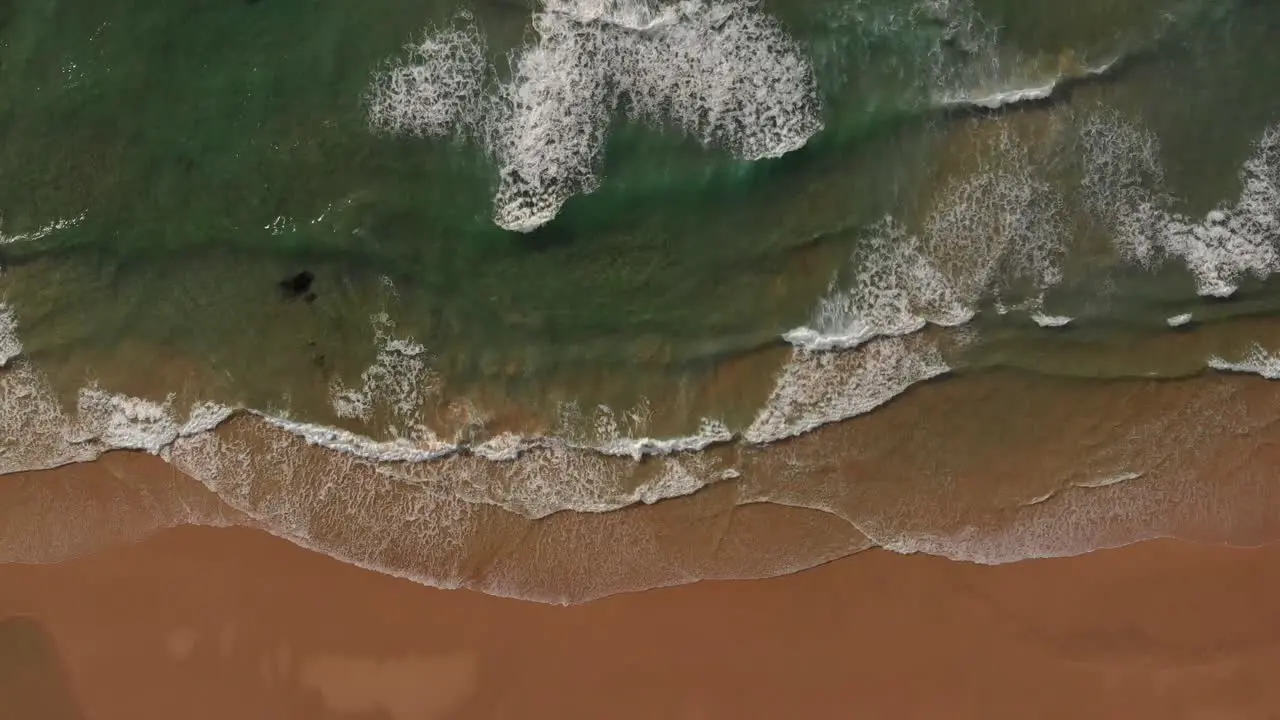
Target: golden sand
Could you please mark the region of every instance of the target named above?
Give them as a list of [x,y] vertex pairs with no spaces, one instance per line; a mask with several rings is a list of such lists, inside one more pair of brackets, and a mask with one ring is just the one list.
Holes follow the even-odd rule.
[[[3,715],[24,720],[64,717],[42,708],[78,708],[95,720],[386,718],[392,720],[523,718],[885,718],[1205,718],[1262,719],[1280,707],[1280,687],[1271,680],[1280,668],[1280,549],[1236,550],[1160,541],[1074,558],[989,567],[873,551],[788,577],[759,581],[714,582],[615,597],[581,606],[559,607],[430,588],[355,568],[247,529],[181,528],[81,559],[53,565],[0,567],[0,613],[28,615],[26,634],[48,635],[42,651],[7,636],[0,652],[45,653],[27,668],[40,682],[7,685],[9,708],[41,708],[38,714]],[[174,654],[175,637],[183,637],[181,657]]]

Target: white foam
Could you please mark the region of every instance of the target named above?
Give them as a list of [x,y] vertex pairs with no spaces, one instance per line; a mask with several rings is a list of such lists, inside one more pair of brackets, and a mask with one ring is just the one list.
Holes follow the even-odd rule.
[[232,407],[206,401],[193,405],[188,414],[188,418],[178,430],[178,437],[188,437],[211,431],[235,415],[236,410]]
[[511,80],[502,86],[491,134],[491,147],[499,166],[499,183],[494,201],[494,221],[502,228],[527,233],[552,219],[571,196],[592,192],[598,185],[597,168],[609,120],[611,105],[607,62],[593,59],[610,52],[601,34],[565,16],[549,13],[536,13],[534,25],[539,40],[523,49],[514,59]]
[[1030,159],[1026,146],[1003,129],[988,145],[977,148],[983,158],[977,171],[943,189],[937,202],[938,209],[928,217],[922,239],[925,251],[949,280],[958,295],[967,305],[992,292],[999,294],[1003,288],[1021,281],[1039,291],[1057,284],[1062,278],[1061,261],[1065,251],[1066,224],[1063,198],[1039,172]]
[[754,2],[708,2],[685,0],[666,7],[662,24],[643,33],[626,33],[622,59],[613,70],[634,115],[657,122],[669,120],[705,144],[721,146],[748,160],[777,157],[799,148],[821,128],[817,95],[809,62],[776,21],[758,11]]
[[1170,327],[1180,327],[1189,324],[1193,319],[1192,313],[1184,313],[1168,317],[1165,322]]
[[372,364],[362,372],[360,385],[354,388],[346,386],[340,378],[334,378],[330,388],[331,405],[337,417],[370,422],[379,412],[388,417],[388,431],[394,436],[429,443],[436,442],[436,434],[426,426],[423,414],[429,399],[438,396],[439,378],[429,365],[429,356],[425,348],[410,337],[395,337],[395,324],[384,310],[372,316],[371,320],[375,336],[376,356]]
[[0,474],[53,467],[73,462],[89,461],[109,449],[135,449],[163,456],[179,436],[203,433],[213,429],[232,415],[233,409],[211,403],[202,403],[191,407],[186,423],[179,423],[174,412],[172,396],[160,403],[108,392],[92,384],[78,391],[75,415],[69,415],[62,407],[47,378],[21,356],[22,349],[12,308],[0,302]]
[[271,222],[263,226],[263,229],[269,231],[272,236],[278,236],[287,233],[292,233],[297,231],[297,223],[290,217],[279,215],[274,218]]
[[1084,488],[1102,488],[1107,487],[1121,483],[1135,480],[1144,476],[1143,472],[1126,471],[1092,480],[1081,481],[1073,484],[1073,487]]
[[978,302],[988,293],[998,296],[1017,281],[1041,290],[1060,282],[1066,234],[1062,197],[1035,171],[1021,142],[1003,132],[992,141],[979,143],[983,159],[971,174],[953,180],[940,191],[933,209],[923,222],[922,232],[915,234],[890,217],[872,227],[857,243],[848,280],[834,282],[808,325],[789,331],[783,338],[795,346],[815,350],[855,347],[878,336],[898,336],[917,332],[929,324],[952,327],[973,319]]
[[376,130],[423,135],[467,134],[479,140],[495,158],[500,171],[493,219],[502,228],[525,233],[549,221],[571,196],[591,192],[599,185],[598,168],[608,123],[621,104],[638,119],[677,127],[708,145],[720,146],[747,160],[781,156],[800,147],[821,128],[818,97],[808,62],[776,21],[759,12],[751,0],[684,0],[659,5],[637,0],[548,0],[533,16],[535,40],[512,55],[510,79],[502,83],[482,59],[483,41],[467,17],[461,29],[429,31],[421,43],[410,47],[409,59],[378,74],[369,97],[371,124]]
[[[654,438],[644,434],[652,411],[643,403],[621,415],[601,406],[576,434],[566,429],[562,437],[527,438],[507,433],[472,447],[441,441],[428,432],[378,441],[358,433],[290,419],[278,413],[247,411],[270,427],[284,432],[270,448],[230,450],[222,441],[202,439],[201,452],[182,461],[182,469],[218,490],[218,484],[206,479],[228,463],[237,464],[236,453],[297,455],[286,439],[336,452],[324,456],[349,472],[352,463],[366,463],[378,473],[408,483],[425,483],[460,502],[492,504],[529,517],[543,517],[560,511],[605,512],[636,503],[649,503],[689,493],[723,478],[719,460],[697,453],[715,443],[730,441],[735,436],[720,422],[707,420],[689,437]],[[378,355],[357,389],[338,389],[336,406],[359,418],[370,418],[385,410],[393,419],[416,419],[435,391],[425,360],[425,349],[408,338],[396,337],[392,321],[383,313],[373,318]],[[185,432],[220,423],[230,412],[217,406],[197,406],[183,427],[174,422],[170,408],[102,394],[83,405],[103,407],[85,434],[116,444],[165,453],[166,447],[199,437]],[[657,456],[660,471],[637,483],[631,476],[646,466],[610,460],[610,454],[636,459]],[[273,463],[277,460],[264,456],[255,462]]]
[[366,100],[371,127],[376,131],[419,136],[442,136],[461,130],[466,131],[482,120],[484,95],[490,69],[485,56],[485,43],[469,14],[463,14],[453,28],[429,29],[423,33],[420,41],[406,45],[406,58],[377,72]]
[[[488,593],[550,602],[579,601],[626,590],[688,582],[708,576],[701,563],[663,552],[662,529],[634,513],[615,514],[596,520],[581,519],[590,529],[577,535],[580,524],[561,525],[555,520],[531,528],[529,542],[543,545],[533,567],[523,562],[528,543],[516,555],[521,561],[511,565],[507,552],[496,553],[477,576],[469,551],[476,532],[492,534],[494,521],[511,530],[520,528],[485,511],[482,505],[464,497],[478,469],[485,478],[501,478],[504,473],[531,472],[542,485],[536,492],[577,491],[578,481],[598,478],[602,458],[551,450],[531,456],[534,463],[501,463],[495,468],[468,456],[455,456],[436,463],[405,465],[372,464],[340,454],[308,452],[292,435],[242,425],[230,433],[179,439],[174,450],[174,462],[184,471],[202,478],[211,489],[273,534],[356,565],[440,587],[470,587]],[[654,481],[632,495],[635,502],[648,502],[675,492],[696,490],[704,473],[715,468],[706,458],[664,459]],[[579,547],[582,542],[596,548],[583,568],[566,567],[558,546]],[[760,562],[763,574],[791,571],[808,558],[808,554],[797,563]],[[609,468],[631,468],[631,463],[609,461]],[[587,467],[574,468],[585,456]]]
[[649,505],[665,500],[690,495],[706,486],[709,480],[697,472],[690,469],[688,459],[670,458],[663,465],[663,471],[655,480],[641,485],[627,499],[627,504],[643,503]]
[[73,442],[82,443],[90,439],[109,449],[132,449],[166,457],[170,446],[179,438],[210,432],[233,416],[236,411],[230,407],[210,402],[197,403],[190,408],[185,422],[179,420],[174,406],[175,396],[170,395],[161,403],[103,390],[93,383],[79,391],[77,399],[77,416],[66,433]]
[[109,392],[91,384],[79,391],[74,415],[65,411],[47,378],[21,356],[16,356],[0,373],[0,474],[40,469],[91,460],[111,449],[134,449],[166,457],[171,446],[179,437],[206,433],[232,416],[234,410],[211,403],[198,404],[191,409],[184,424],[177,420],[172,397],[160,403]]
[[1037,312],[1030,315],[1031,319],[1039,326],[1045,328],[1057,328],[1064,327],[1070,324],[1075,319],[1069,316],[1049,315]]
[[1182,259],[1195,278],[1198,294],[1226,298],[1234,293],[1241,279],[1249,274],[1264,279],[1280,269],[1280,170],[1280,125],[1269,128],[1255,144],[1254,153],[1240,169],[1241,195],[1233,202],[1209,211],[1201,221],[1170,210],[1170,199],[1153,190],[1163,179],[1158,143],[1152,133],[1112,111],[1094,114],[1082,127],[1081,136],[1085,146],[1085,194],[1091,209],[1110,224],[1118,247],[1128,259],[1150,267],[1167,257]]
[[0,355],[6,359],[0,366],[0,474],[46,468],[95,457],[101,450],[90,443],[80,444],[69,442],[65,435],[68,419],[44,376],[21,356],[22,345],[18,337],[16,320],[10,307],[0,304]]
[[1054,489],[1035,496],[1019,503],[1019,507],[1029,507],[1041,504],[1046,502],[1057,496],[1058,490]]
[[477,456],[493,462],[509,462],[518,459],[526,450],[530,449],[534,442],[520,435],[508,432],[504,432],[471,448],[471,452]]
[[973,311],[965,306],[955,292],[951,283],[922,252],[919,240],[891,218],[872,228],[858,245],[851,263],[853,270],[848,289],[839,289],[834,281],[825,298],[821,299],[810,325],[794,329],[783,336],[786,341],[799,347],[814,350],[853,348],[879,336],[897,336],[917,332],[930,322],[942,325],[954,325],[966,322],[973,317]]
[[944,95],[940,101],[941,107],[969,107],[987,109],[995,109],[1025,103],[1035,102],[1051,98],[1063,84],[1106,75],[1117,65],[1118,59],[1098,65],[1086,67],[1072,73],[1059,73],[1049,80],[1027,85],[1020,85],[983,94],[962,94]]
[[174,417],[171,395],[163,404],[107,392],[94,385],[80,389],[77,402],[77,421],[70,432],[77,443],[93,438],[111,448],[140,450],[158,455],[178,438],[180,427]]
[[1267,351],[1259,345],[1254,345],[1247,356],[1239,361],[1229,361],[1218,356],[1212,356],[1208,361],[1208,367],[1224,372],[1232,372],[1258,375],[1269,380],[1280,380],[1280,357]]
[[628,457],[638,461],[644,457],[698,452],[714,445],[732,441],[737,436],[721,420],[703,417],[696,432],[687,435],[667,437],[654,437],[649,434],[652,410],[647,399],[642,399],[637,405],[620,414],[608,406],[598,405],[588,416],[576,402],[565,402],[560,404],[554,437],[569,447],[591,451],[607,456]]
[[1085,206],[1111,225],[1116,234],[1115,240],[1126,257],[1141,263],[1151,262],[1154,248],[1146,239],[1158,199],[1153,194],[1152,188],[1160,186],[1165,178],[1158,139],[1153,132],[1115,110],[1107,109],[1090,114],[1079,126],[1083,172],[1081,187]]
[[933,340],[923,335],[880,338],[851,351],[821,352],[797,350],[781,371],[769,399],[742,436],[746,441],[758,444],[768,443],[805,433],[827,424],[869,412],[891,400],[914,384],[944,374],[950,370]]
[[[515,460],[524,450],[543,444],[544,440],[505,434],[472,447],[443,441],[425,423],[424,413],[438,397],[439,377],[430,367],[427,349],[410,337],[396,337],[395,324],[385,310],[372,316],[377,352],[373,363],[363,371],[359,387],[348,387],[338,377],[331,383],[330,401],[335,412],[340,418],[357,419],[367,424],[382,414],[389,418],[387,429],[393,439],[385,442],[322,425],[293,421],[283,411],[261,413],[268,423],[304,438],[309,443],[374,460],[421,462],[465,449],[492,460]],[[622,423],[611,408],[599,406],[587,425],[574,405],[563,406],[557,435],[572,446],[614,456],[635,458],[702,451],[711,445],[731,441],[735,436],[721,421],[704,418],[695,434],[655,439],[646,432],[651,410],[645,402],[625,413]]]
[[459,449],[456,445],[439,441],[425,443],[404,438],[381,441],[348,431],[323,425],[297,421],[271,414],[252,412],[267,423],[302,439],[308,444],[333,450],[370,461],[395,462],[424,462],[453,454]]
[[[609,512],[638,503],[648,504],[690,494],[723,478],[724,468],[714,456],[703,453],[687,453],[656,456],[650,463],[642,465],[613,458],[554,439],[546,439],[539,447],[526,453],[519,462],[474,468],[469,488],[459,492],[470,501],[494,504],[528,517],[539,518],[564,510],[595,513]],[[655,466],[658,472],[647,471]]]
[[1139,479],[1144,476],[1143,472],[1130,472],[1121,472],[1094,479],[1075,482],[1065,488],[1053,489],[1029,499],[1019,503],[1019,507],[1029,507],[1042,504],[1058,497],[1063,490],[1068,490],[1072,488],[1089,489],[1100,489]]
[[[566,510],[603,513],[636,503],[649,503],[690,493],[725,476],[715,460],[695,453],[711,444],[733,438],[722,424],[707,421],[695,437],[665,439],[614,437],[611,449],[628,457],[661,456],[661,471],[641,484],[626,481],[635,466],[613,462],[596,449],[576,447],[560,439],[502,435],[472,449],[473,460],[459,454],[463,446],[437,441],[401,438],[381,442],[344,430],[291,420],[266,413],[246,411],[269,427],[284,431],[284,437],[263,448],[224,444],[211,431],[236,414],[234,409],[211,403],[193,405],[185,422],[178,420],[172,397],[159,403],[122,395],[92,385],[80,391],[75,415],[65,413],[44,377],[20,357],[0,374],[0,474],[91,460],[111,449],[135,449],[173,460],[174,448],[186,448],[177,466],[224,496],[230,481],[224,471],[250,461],[283,471],[297,452],[289,447],[287,438],[335,452],[325,457],[344,473],[352,462],[366,463],[378,473],[410,473],[406,480],[432,479],[440,493],[460,495],[454,502],[484,502],[535,518]],[[270,526],[283,518],[263,516],[261,510],[250,513],[267,523],[273,532],[300,538],[288,525]],[[248,512],[248,505],[232,503]]]
[[1027,102],[1042,100],[1051,97],[1058,86],[1060,80],[1056,79],[1045,84],[1037,86],[997,91],[989,95],[972,97],[947,98],[943,100],[943,106],[977,107],[991,109],[996,109],[1006,106]]
[[721,421],[710,419],[702,419],[698,432],[692,435],[670,438],[626,438],[620,437],[599,445],[595,445],[590,448],[605,455],[629,457],[637,461],[646,456],[698,452],[716,444],[726,443],[734,439],[734,434]]
[[[226,434],[208,433],[180,439],[173,445],[172,462],[183,472],[199,480],[235,508],[272,533],[355,564],[392,570],[373,561],[388,544],[406,547],[420,541],[412,550],[414,558],[428,565],[440,554],[457,553],[469,504],[426,487],[399,480],[394,463],[380,466],[344,453],[312,453],[296,436],[259,424],[256,428],[245,424]],[[351,531],[343,535],[342,542],[322,541],[315,532],[317,522],[326,525],[333,516]],[[433,584],[451,586],[448,576],[435,578]]]
[[542,4],[546,13],[554,15],[565,16],[579,23],[601,23],[636,31],[646,31],[669,26],[678,21],[677,8],[671,5],[663,6],[649,0],[543,0]]
[[0,303],[0,369],[5,367],[22,353],[22,345],[17,333],[17,321],[13,309],[4,303]]
[[[33,231],[11,235],[7,235],[0,229],[0,246],[13,243],[38,241],[57,232],[74,227],[84,220],[86,213],[73,217],[54,220]],[[0,215],[0,228],[3,225],[3,217]]]

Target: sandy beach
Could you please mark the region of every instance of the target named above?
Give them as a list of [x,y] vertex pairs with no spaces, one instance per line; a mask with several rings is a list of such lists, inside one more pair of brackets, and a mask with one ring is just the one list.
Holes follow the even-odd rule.
[[[707,583],[619,596],[579,606],[559,607],[426,587],[346,565],[251,529],[184,527],[61,564],[0,566],[0,650],[0,716],[7,720],[78,718],[97,720],[308,718],[877,718],[1270,718],[1280,706],[1280,687],[1269,681],[1280,669],[1280,548],[1232,549],[1161,540],[1079,557],[990,567],[874,550],[784,578]],[[39,682],[14,681],[14,653],[26,653],[26,672]]]
[[222,3],[0,2],[0,650],[0,720],[1280,720],[1280,247],[1280,94],[1261,92],[1280,72],[1280,3],[1219,0],[798,0],[534,0],[530,2]]
[[[783,572],[786,549],[801,548],[805,557],[844,557],[819,567],[763,580],[713,581],[614,596],[566,607],[426,586],[328,557],[254,528],[258,521],[152,454],[113,451],[92,462],[5,476],[0,486],[0,658],[0,720],[320,720],[538,719],[945,718],[1261,719],[1278,717],[1280,687],[1269,681],[1280,668],[1280,544],[1245,548],[1162,539],[1065,558],[986,565],[865,548],[834,515],[757,502],[740,505],[741,483],[722,483],[682,498],[605,513],[559,513],[534,521],[487,510],[473,544],[454,549],[460,577],[488,589],[521,569],[532,583],[624,586],[611,572],[661,579],[729,567],[740,577]],[[1211,376],[1175,383],[1114,382],[1103,388],[1065,383],[1049,389],[992,374],[931,384],[859,421],[805,436],[784,447],[780,459],[812,457],[849,511],[925,529],[991,523],[995,540],[1062,548],[1075,537],[1103,547],[1142,530],[1247,546],[1276,539],[1274,384],[1247,376]],[[396,503],[355,503],[338,498],[361,513],[316,514],[411,572],[429,561],[433,515],[400,527],[376,524],[399,517]],[[256,512],[267,499],[308,500],[316,464],[292,475],[269,473],[269,492],[226,494]],[[1096,465],[1150,469],[1143,477],[1099,486],[1070,473],[1087,450]],[[823,487],[792,481],[762,453],[757,476],[806,493]],[[376,476],[352,466],[333,476],[352,488],[375,488]],[[1019,398],[1022,416],[947,412],[948,408],[997,408]],[[924,435],[929,453],[895,452],[895,442]],[[1027,505],[1010,501],[1031,492],[1028,477],[1054,492]],[[931,485],[928,462],[952,467],[947,484]],[[1140,440],[1111,454],[1108,437]],[[982,435],[965,429],[974,416],[987,420]]]

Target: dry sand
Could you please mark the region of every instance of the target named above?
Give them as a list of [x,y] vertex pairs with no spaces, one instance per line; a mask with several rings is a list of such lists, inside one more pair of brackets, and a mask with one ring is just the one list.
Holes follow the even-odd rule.
[[0,617],[28,616],[0,627],[0,670],[14,673],[5,653],[27,652],[39,684],[0,678],[0,718],[18,720],[77,717],[93,720],[352,718],[419,720],[434,718],[894,718],[1126,718],[1280,718],[1280,548],[1232,549],[1159,541],[1074,558],[989,567],[875,550],[788,577],[759,581],[713,582],[615,597],[582,606],[560,607],[431,588],[358,569],[250,529],[186,527],[57,565],[0,565]]

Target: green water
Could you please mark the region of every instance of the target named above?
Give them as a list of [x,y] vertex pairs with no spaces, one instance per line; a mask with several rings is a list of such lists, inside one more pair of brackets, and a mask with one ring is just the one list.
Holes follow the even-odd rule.
[[[1140,116],[1161,140],[1169,187],[1197,214],[1239,194],[1237,175],[1259,133],[1280,118],[1280,94],[1268,91],[1280,71],[1280,8],[1265,3],[1164,0],[1071,3],[979,0],[939,21],[904,0],[764,4],[806,48],[824,100],[824,130],[805,148],[778,160],[746,163],[670,132],[617,121],[608,142],[598,192],[571,200],[552,223],[526,236],[499,230],[490,219],[496,169],[479,149],[460,141],[379,136],[369,132],[362,100],[374,71],[428,25],[447,23],[458,3],[394,0],[350,4],[301,0],[135,2],[2,0],[0,4],[0,202],[6,235],[30,232],[57,218],[83,217],[79,224],[41,239],[0,246],[0,288],[17,312],[27,353],[68,394],[91,378],[136,395],[163,396],[146,367],[190,362],[192,394],[328,420],[327,395],[333,378],[356,379],[374,355],[370,314],[386,308],[398,331],[424,344],[450,392],[552,413],[560,400],[627,408],[647,398],[672,411],[666,427],[684,430],[706,413],[744,424],[764,399],[781,353],[763,357],[738,392],[673,403],[713,377],[723,361],[780,346],[780,334],[807,321],[831,280],[857,250],[861,229],[890,214],[908,221],[924,212],[954,164],[969,162],[956,122],[1001,123],[1002,117],[962,120],[930,108],[930,94],[942,85],[983,86],[983,77],[1050,77],[1066,53],[1086,64],[1130,55],[1132,64],[1061,101],[1072,112],[1103,104]],[[1124,270],[1107,254],[1076,266],[1049,299],[1053,311],[1099,321],[1077,340],[1102,356],[1126,333],[1152,331],[1174,310],[1203,307],[1186,273]],[[963,362],[1013,364],[1056,371],[1058,350],[1034,324],[1011,325],[997,319],[978,322],[990,341],[972,346]],[[486,1],[470,6],[496,58],[528,38],[529,6]],[[315,273],[315,302],[281,300],[277,281],[303,269]],[[1275,294],[1259,286],[1220,317],[1272,312]],[[1120,364],[1121,372],[1146,373],[1152,358],[1140,353]],[[1090,376],[1090,352],[1082,352],[1073,372]],[[1098,360],[1099,374],[1116,372],[1115,360]],[[1068,187],[1072,170],[1049,170]]]

